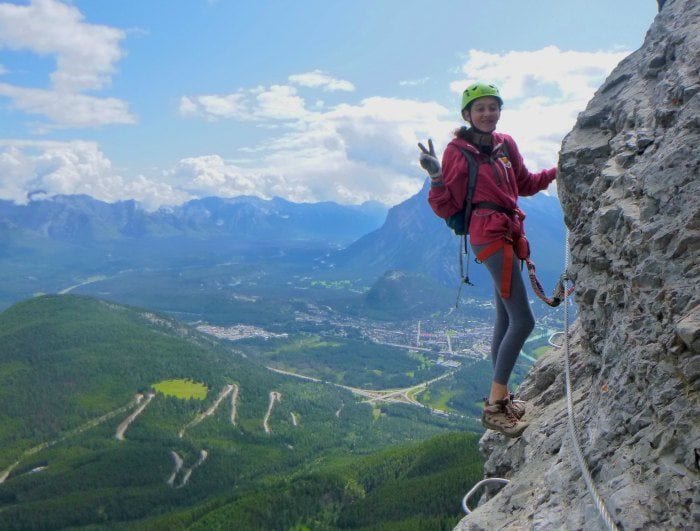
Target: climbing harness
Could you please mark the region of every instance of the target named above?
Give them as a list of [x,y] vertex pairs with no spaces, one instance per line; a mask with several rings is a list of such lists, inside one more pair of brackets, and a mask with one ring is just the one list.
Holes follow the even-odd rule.
[[[509,298],[511,293],[512,273],[514,257],[517,253],[518,258],[523,260],[529,256],[529,245],[523,235],[515,241],[510,233],[504,236],[503,238],[492,243],[477,253],[476,258],[477,262],[483,262],[498,251],[503,250],[503,261],[501,273],[501,279],[499,292],[502,298]],[[524,213],[518,209],[511,210],[490,202],[476,203],[475,208],[492,210],[503,213],[516,216],[522,221],[525,217]]]
[[[601,518],[609,531],[617,531],[618,529],[596,488],[579,444],[574,418],[570,369],[569,340],[569,319],[568,310],[569,302],[568,298],[573,290],[573,283],[568,273],[570,253],[569,242],[569,230],[566,234],[564,268],[557,289],[561,286],[564,304],[564,357],[565,379],[568,425],[574,451],[586,485]],[[464,497],[462,501],[462,508],[467,515],[471,513],[469,506],[469,500],[482,486],[491,483],[506,485],[510,481],[502,478],[486,478],[475,485]],[[567,281],[572,282],[572,287],[565,291],[563,287]]]
[[[527,267],[530,280],[534,293],[549,306],[556,307],[574,291],[573,283],[567,290],[563,277],[559,280],[551,297],[547,297],[544,289],[536,274],[536,267],[530,256],[530,245],[524,234],[515,238],[510,234],[506,234],[502,239],[494,242],[477,254],[475,261],[482,262],[490,256],[503,249],[504,254],[500,286],[500,295],[504,298],[510,298],[513,259],[516,255]],[[522,224],[525,218],[524,212],[518,208],[510,209],[496,203],[485,201],[476,203],[472,203],[477,180],[479,163],[471,152],[465,149],[459,148],[466,160],[469,174],[465,199],[463,209],[445,220],[448,226],[460,237],[459,252],[459,265],[460,281],[454,308],[458,307],[463,284],[473,286],[469,276],[469,247],[468,243],[469,227],[473,210],[486,209],[506,214],[510,217],[517,217]],[[496,146],[490,157],[490,163],[494,166],[493,156],[500,160],[509,158],[508,146],[504,143]]]
[[[617,531],[617,527],[614,522],[596,488],[578,442],[577,432],[574,420],[571,379],[570,374],[569,337],[568,307],[569,303],[567,294],[564,306],[564,357],[566,392],[566,396],[568,419],[568,426],[573,446],[584,480],[601,518],[609,531]],[[564,271],[561,280],[568,279],[569,251],[569,233],[567,229],[566,240]]]
[[[552,297],[547,297],[541,283],[536,275],[536,266],[530,258],[530,245],[524,234],[514,238],[509,232],[500,240],[494,242],[476,254],[476,261],[481,262],[502,249],[504,253],[500,286],[500,294],[502,298],[510,298],[513,260],[515,256],[527,265],[530,281],[534,292],[542,301],[552,307],[557,307],[563,299],[573,293],[574,288],[573,281],[569,287],[565,289],[565,282],[570,279],[561,277],[557,283]],[[474,205],[476,209],[482,208],[504,213],[512,217],[517,217],[522,224],[526,216],[518,207],[512,210],[490,202],[481,202]]]

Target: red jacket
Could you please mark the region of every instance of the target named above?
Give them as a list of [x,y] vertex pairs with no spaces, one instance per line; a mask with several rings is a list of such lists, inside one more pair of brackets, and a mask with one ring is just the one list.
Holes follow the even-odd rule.
[[[467,158],[459,151],[460,147],[473,153],[475,158],[479,163],[476,186],[472,203],[486,201],[498,204],[510,209],[516,209],[518,196],[531,196],[544,189],[556,178],[556,167],[536,173],[531,173],[525,166],[516,144],[509,135],[493,132],[494,148],[491,158],[482,153],[472,144],[461,138],[455,138],[448,145],[443,153],[442,170],[444,186],[431,186],[428,200],[434,212],[441,218],[447,218],[463,208],[467,190],[468,175]],[[475,209],[472,213],[470,225],[470,237],[472,244],[483,245],[501,239],[510,232],[514,236],[522,234],[521,222],[514,216],[510,217],[503,213],[485,209]],[[506,158],[502,145],[506,144],[509,157]]]

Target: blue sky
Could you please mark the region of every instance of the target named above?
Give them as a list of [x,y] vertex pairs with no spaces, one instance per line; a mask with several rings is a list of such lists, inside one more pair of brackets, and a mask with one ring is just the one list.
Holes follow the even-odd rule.
[[208,195],[280,196],[295,201],[335,201],[352,204],[372,199],[393,205],[418,191],[425,177],[417,164],[416,141],[432,137],[440,151],[460,123],[459,96],[466,83],[479,79],[498,83],[506,103],[499,129],[513,135],[532,170],[555,165],[560,142],[597,87],[621,59],[639,47],[658,7],[654,0],[521,1],[393,1],[93,0],[0,2],[0,197],[25,203],[28,192],[85,193],[106,201],[135,198],[150,209]]

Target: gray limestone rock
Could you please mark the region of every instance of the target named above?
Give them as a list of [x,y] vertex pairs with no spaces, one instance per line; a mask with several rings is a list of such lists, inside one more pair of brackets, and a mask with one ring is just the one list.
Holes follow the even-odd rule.
[[[576,281],[575,297],[580,311],[570,339],[575,424],[581,448],[597,489],[619,529],[698,529],[700,525],[700,280],[700,3],[695,0],[667,0],[648,32],[643,46],[620,63],[598,91],[563,142],[557,186],[570,232],[571,270]],[[519,439],[511,440],[487,431],[480,446],[486,457],[484,477],[505,477],[512,481],[496,494],[484,497],[479,507],[459,524],[457,529],[603,529],[603,523],[583,481],[568,429],[562,347],[541,357],[520,389],[528,404],[529,427]]]

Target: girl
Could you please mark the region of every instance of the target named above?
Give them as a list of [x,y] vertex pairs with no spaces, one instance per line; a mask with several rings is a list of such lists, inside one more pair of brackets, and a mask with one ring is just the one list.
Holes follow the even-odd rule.
[[495,289],[496,318],[491,348],[491,355],[494,373],[489,396],[485,403],[482,424],[487,428],[496,430],[510,437],[519,437],[529,424],[521,419],[525,412],[524,404],[508,392],[507,384],[522,346],[534,327],[534,320],[518,263],[512,256],[526,252],[518,247],[526,242],[522,237],[522,213],[517,207],[518,196],[529,196],[545,189],[556,177],[556,167],[535,174],[528,171],[513,139],[508,135],[496,132],[503,102],[497,87],[491,84],[473,83],[462,94],[461,114],[470,127],[463,126],[454,133],[455,137],[445,149],[441,166],[435,155],[431,140],[427,149],[421,144],[420,164],[430,174],[431,184],[428,200],[435,213],[445,219],[465,208],[469,176],[467,150],[478,166],[477,178],[471,203],[472,212],[469,225],[470,243],[478,259],[485,264],[493,278]]

